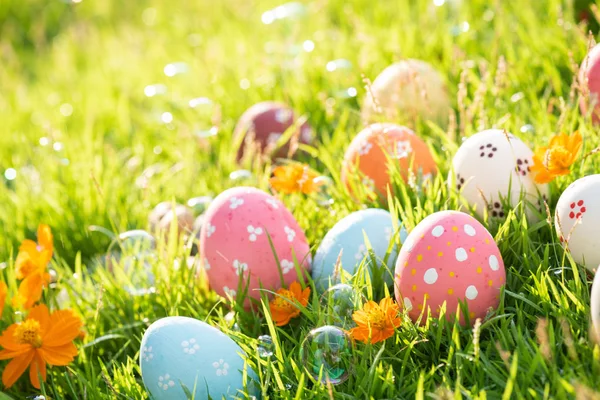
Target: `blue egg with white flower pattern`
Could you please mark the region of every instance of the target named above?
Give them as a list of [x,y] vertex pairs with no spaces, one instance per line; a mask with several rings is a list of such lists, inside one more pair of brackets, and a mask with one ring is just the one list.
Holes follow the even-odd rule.
[[[374,271],[378,271],[383,274],[382,278],[389,287],[393,282],[393,273],[397,256],[397,250],[394,239],[399,230],[400,243],[404,241],[409,234],[399,221],[396,231],[394,231],[392,216],[388,211],[381,209],[367,209],[352,213],[341,220],[326,234],[315,255],[312,266],[312,277],[319,292],[324,292],[329,286],[340,282],[340,273],[334,271],[338,257],[340,257],[341,267],[350,274],[354,274],[365,259],[372,280]],[[380,266],[386,259],[385,268],[374,268],[372,264],[373,257],[368,253],[370,248]],[[369,239],[365,241],[365,235]]]
[[[154,400],[179,399],[185,400],[192,396],[196,399],[227,399],[244,397],[244,392],[260,398],[256,386],[258,379],[253,370],[244,362],[242,349],[230,338],[218,329],[196,319],[184,317],[167,317],[154,322],[145,332],[141,342],[140,365],[143,383]],[[245,370],[247,375],[246,383],[243,376]]]

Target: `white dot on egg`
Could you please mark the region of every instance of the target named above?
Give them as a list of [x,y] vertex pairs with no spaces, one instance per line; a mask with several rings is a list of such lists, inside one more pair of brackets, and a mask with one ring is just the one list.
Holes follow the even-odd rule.
[[499,268],[499,263],[497,258],[495,255],[491,255],[489,258],[489,264],[490,268],[494,271],[497,271]]
[[434,237],[440,237],[445,231],[444,227],[440,225],[438,225],[433,228],[432,232],[431,232]]
[[412,308],[412,303],[410,299],[407,297],[406,296],[403,300],[403,302],[404,306],[407,311],[411,311],[413,307]]
[[464,232],[469,236],[475,236],[476,232],[473,226],[469,225],[470,224],[465,224],[464,227]]
[[455,254],[456,260],[460,262],[467,260],[468,256],[466,250],[463,248],[460,247],[456,249]]
[[438,274],[435,268],[431,268],[427,270],[424,275],[424,279],[425,283],[429,284],[433,284],[437,281],[438,277]]
[[478,295],[478,293],[477,288],[473,285],[469,285],[471,286],[468,286],[465,292],[465,295],[467,299],[472,300],[476,299]]

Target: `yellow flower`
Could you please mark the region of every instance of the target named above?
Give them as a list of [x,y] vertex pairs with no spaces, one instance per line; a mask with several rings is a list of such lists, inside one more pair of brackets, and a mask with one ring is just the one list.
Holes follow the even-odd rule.
[[401,320],[399,316],[399,307],[391,298],[387,297],[381,300],[379,304],[373,301],[368,301],[361,310],[354,312],[353,319],[358,326],[350,330],[351,336],[356,340],[373,344],[385,340],[394,335],[395,329],[401,325]]
[[51,259],[53,254],[53,237],[49,226],[40,223],[38,230],[38,243],[31,240],[24,240],[20,246],[15,265],[17,279],[22,280],[19,287],[17,295],[13,299],[13,306],[21,306],[27,309],[31,308],[42,296],[42,289],[48,285],[50,277],[46,270],[47,266]]
[[12,359],[3,370],[2,381],[6,388],[12,386],[29,366],[29,374],[32,385],[36,388],[40,388],[39,375],[44,382],[46,378],[46,364],[57,366],[64,366],[72,362],[78,351],[72,341],[81,333],[82,321],[70,310],[55,311],[51,314],[45,305],[41,304],[32,308],[26,320],[8,327],[0,337],[0,346],[4,347],[0,352],[0,360]]
[[269,303],[272,318],[277,326],[283,326],[289,323],[291,319],[297,317],[301,311],[297,304],[299,304],[306,307],[310,293],[310,288],[308,287],[303,290],[300,284],[296,281],[289,286],[289,289],[278,289],[276,297]]
[[542,184],[551,182],[557,176],[569,174],[571,165],[575,162],[582,145],[582,137],[577,131],[573,135],[561,134],[553,137],[550,141],[549,146],[538,149],[533,157],[534,164],[531,169],[536,183]]
[[285,194],[298,193],[300,192],[306,194],[314,193],[318,189],[318,185],[313,180],[318,176],[316,172],[310,169],[307,165],[298,163],[292,163],[290,164],[276,167],[273,172],[274,176],[270,179],[270,183],[274,190]]
[[7,295],[7,286],[5,282],[1,281],[0,282],[0,319],[1,319],[3,312],[5,304],[6,297]]

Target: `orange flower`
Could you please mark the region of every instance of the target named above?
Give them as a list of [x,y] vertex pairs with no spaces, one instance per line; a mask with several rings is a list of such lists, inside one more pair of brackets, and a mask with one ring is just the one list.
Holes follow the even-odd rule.
[[0,319],[1,319],[3,312],[4,307],[7,294],[7,286],[5,282],[4,281],[0,281]]
[[17,294],[13,299],[13,306],[22,306],[26,309],[30,308],[42,297],[42,289],[49,284],[50,277],[46,270],[47,266],[51,259],[53,254],[53,237],[49,226],[41,223],[38,228],[38,244],[31,240],[24,240],[20,247],[15,264],[16,274],[17,279],[22,280]]
[[395,329],[399,327],[401,323],[399,315],[399,307],[391,298],[387,297],[381,300],[379,304],[373,301],[368,301],[361,310],[354,312],[353,319],[358,326],[350,330],[351,336],[356,340],[362,341],[366,343],[369,342],[373,344],[385,340],[394,335]]
[[286,194],[298,193],[299,192],[306,194],[314,193],[318,189],[318,185],[313,181],[318,175],[305,164],[295,163],[290,164],[276,167],[273,172],[274,176],[270,179],[270,183],[274,190]]
[[296,281],[289,286],[289,289],[278,289],[276,297],[269,303],[272,318],[277,326],[283,326],[289,323],[291,318],[297,317],[301,311],[297,304],[299,304],[306,307],[310,293],[310,288],[308,287],[303,290],[300,284]]
[[531,170],[534,174],[534,179],[536,183],[542,184],[551,182],[557,176],[569,174],[571,165],[575,162],[582,145],[582,137],[577,131],[572,135],[562,134],[554,136],[550,141],[549,146],[538,149],[533,157],[534,164]]
[[72,310],[59,310],[50,314],[47,307],[42,304],[32,308],[26,320],[9,326],[0,337],[0,346],[4,347],[0,352],[0,360],[12,359],[6,366],[2,375],[2,382],[6,388],[12,386],[29,366],[29,374],[32,385],[36,388],[40,388],[39,375],[46,381],[46,364],[54,366],[65,366],[72,362],[78,351],[72,341],[80,334],[82,324],[81,320],[73,314]]

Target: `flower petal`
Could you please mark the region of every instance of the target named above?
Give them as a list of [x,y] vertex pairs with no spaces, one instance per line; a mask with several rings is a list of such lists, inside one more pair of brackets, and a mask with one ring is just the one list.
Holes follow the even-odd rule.
[[49,364],[55,366],[65,366],[72,362],[78,353],[77,348],[72,342],[61,346],[51,347],[43,345],[38,351],[43,360]]
[[79,334],[83,325],[81,320],[70,310],[59,310],[51,314],[51,324],[48,330],[42,337],[44,347],[51,346],[61,346],[73,341]]
[[4,349],[14,351],[18,351],[22,349],[25,345],[18,343],[14,340],[14,332],[17,327],[17,324],[12,324],[4,331],[0,337],[0,344]]
[[35,352],[35,355],[30,365],[30,380],[32,384],[36,389],[40,389],[40,379],[39,381],[40,376],[45,383],[46,379],[46,363],[38,352]]
[[40,323],[41,333],[45,332],[50,326],[51,323],[49,310],[48,310],[47,306],[43,304],[39,304],[31,309],[28,315],[27,319],[32,319],[37,321]]
[[5,368],[2,375],[2,381],[5,387],[8,388],[12,386],[19,378],[25,371],[31,362],[36,352],[32,350],[24,354],[15,358],[8,363]]
[[51,230],[49,226],[45,224],[41,224],[38,226],[37,237],[38,243],[46,250],[52,254],[53,250],[53,236]]

